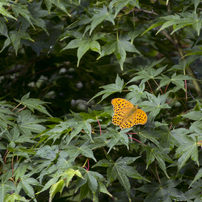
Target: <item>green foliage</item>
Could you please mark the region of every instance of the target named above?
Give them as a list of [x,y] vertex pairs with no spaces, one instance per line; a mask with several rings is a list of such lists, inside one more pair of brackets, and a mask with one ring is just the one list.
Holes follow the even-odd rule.
[[[202,163],[201,159],[202,133],[201,49],[201,13],[202,5],[200,1],[154,1],[114,0],[110,1],[78,0],[11,1],[0,1],[0,98],[0,201],[131,201],[180,201],[199,202],[202,197],[201,191]],[[113,109],[110,100],[117,97],[122,97],[137,105],[148,114],[148,123],[121,130],[112,124]],[[47,109],[47,103],[51,110]]]
[[[2,161],[2,173],[1,178],[2,184],[1,193],[5,200],[16,200],[20,199],[21,195],[17,195],[23,190],[29,198],[37,202],[37,195],[42,194],[49,189],[49,201],[53,200],[57,192],[64,193],[65,187],[75,192],[67,197],[72,201],[75,197],[81,200],[87,197],[98,202],[100,193],[106,194],[110,197],[117,193],[113,191],[113,185],[117,180],[126,192],[129,200],[131,200],[131,191],[133,186],[137,186],[136,193],[137,197],[142,192],[147,193],[146,197],[144,201],[155,200],[169,201],[172,199],[176,199],[188,200],[188,198],[185,187],[180,191],[175,187],[184,182],[183,174],[193,168],[187,165],[193,161],[199,167],[199,155],[198,146],[202,140],[200,128],[193,126],[200,123],[201,115],[192,116],[193,112],[200,113],[200,111],[192,111],[185,114],[181,120],[169,129],[168,128],[172,120],[169,116],[175,107],[167,105],[168,98],[174,96],[172,89],[165,94],[156,96],[148,92],[143,91],[139,101],[143,107],[148,113],[148,123],[144,126],[138,126],[133,128],[134,132],[129,134],[130,128],[119,131],[111,124],[112,107],[104,112],[92,111],[88,113],[73,113],[72,117],[49,126],[45,129],[43,124],[46,119],[41,119],[33,114],[34,110],[38,110],[47,116],[47,110],[42,111],[44,102],[34,99],[29,98],[29,94],[25,95],[19,102],[25,106],[28,102],[28,109],[24,108],[18,109],[19,105],[11,110],[12,106],[3,101],[1,107],[7,109],[1,112],[2,121],[1,132],[2,143],[1,149],[7,151]],[[137,93],[141,87],[133,84],[124,88],[132,90],[127,94]],[[111,84],[103,87],[106,90],[98,95],[115,93],[111,91]],[[200,178],[200,169],[190,186]],[[162,119],[159,115],[163,110],[168,115]],[[190,126],[187,129],[180,127],[188,125],[186,119],[189,119]],[[15,192],[15,196],[7,195],[11,190]],[[117,76],[116,82],[120,81],[123,88],[123,81]],[[141,142],[138,143],[132,135],[140,138]],[[153,174],[158,179],[156,182],[152,176]],[[136,185],[135,180],[140,180],[138,186]],[[9,119],[13,124],[8,127]],[[33,103],[31,109],[29,103]],[[107,170],[100,169],[98,168],[107,168]],[[156,194],[165,192],[167,194]],[[178,92],[182,89],[178,87]],[[106,113],[110,115],[106,118]],[[142,169],[144,166],[148,170]],[[132,178],[134,182],[130,182]]]

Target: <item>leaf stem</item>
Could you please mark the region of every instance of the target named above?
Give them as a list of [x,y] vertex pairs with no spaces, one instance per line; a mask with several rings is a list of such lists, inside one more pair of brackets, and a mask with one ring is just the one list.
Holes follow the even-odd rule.
[[20,103],[13,109],[11,110],[14,111],[17,107],[21,105],[21,103]]
[[184,81],[185,83],[186,95],[186,101],[187,99],[187,81],[186,80]]
[[96,116],[97,120],[97,123],[98,121],[100,131],[100,135],[102,135],[102,132],[100,123],[97,117]]
[[[89,159],[86,159],[86,160],[83,166],[81,167],[84,167],[88,172],[89,168]],[[86,167],[86,163],[88,163],[88,167]]]
[[147,82],[150,88],[152,94],[154,94],[150,84],[148,80]]
[[[158,83],[153,79],[156,85],[159,87]],[[163,93],[160,87],[159,90],[160,90],[162,95],[163,95]]]
[[[132,137],[130,137],[128,138],[136,141],[142,144],[142,142]],[[147,146],[145,144],[142,145]],[[128,134],[128,133],[127,132],[127,134]]]
[[159,177],[157,168],[156,161],[155,162],[155,166],[157,177],[160,184],[161,182],[161,181]]
[[167,92],[167,89],[169,85],[168,83],[166,87],[164,94],[165,93]]
[[19,112],[26,108],[26,106],[24,106],[24,107],[18,110],[17,112]]

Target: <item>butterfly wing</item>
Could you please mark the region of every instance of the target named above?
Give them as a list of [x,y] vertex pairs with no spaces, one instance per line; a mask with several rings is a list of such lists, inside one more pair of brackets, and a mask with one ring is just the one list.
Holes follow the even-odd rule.
[[120,125],[119,125],[121,129],[128,128],[132,127],[134,124],[134,119],[133,112],[131,115],[131,113],[127,116],[125,117],[127,118],[124,118]]
[[113,116],[112,121],[114,125],[118,125],[122,128],[120,129],[126,128],[126,124],[128,126],[127,129],[128,128],[135,124],[127,124],[126,121],[125,120],[129,118],[131,122],[133,118],[133,116],[131,116],[131,112],[135,107],[134,108],[133,104],[126,100],[121,98],[116,98],[111,101],[111,102],[113,106],[114,111],[114,115]]
[[134,113],[134,125],[138,125],[141,124],[142,125],[146,123],[147,121],[147,115],[143,110],[139,109],[137,109]]
[[130,108],[130,109],[134,108],[133,104],[130,102],[124,99],[120,98],[115,98],[114,100],[113,98],[111,102],[113,106],[114,112],[116,112],[122,109]]
[[133,125],[137,125],[141,124],[142,125],[146,123],[147,121],[147,115],[143,110],[136,108],[139,106],[135,106],[135,108],[132,103],[124,99],[120,98],[114,98],[116,99],[112,99],[111,103],[112,103],[114,111],[114,115],[113,116],[112,121],[114,125],[119,125],[121,129],[128,128],[132,127]]
[[141,124],[142,125],[146,123],[147,121],[147,115],[143,110],[139,109],[137,109],[137,105],[136,108],[135,106],[131,113],[128,114],[123,120],[120,125],[120,127],[121,129],[128,128],[132,127],[133,125],[137,125]]

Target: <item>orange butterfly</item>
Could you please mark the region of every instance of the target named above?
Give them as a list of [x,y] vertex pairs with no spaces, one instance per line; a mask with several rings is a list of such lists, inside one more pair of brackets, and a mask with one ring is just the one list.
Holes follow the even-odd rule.
[[119,125],[121,129],[128,128],[132,127],[133,125],[137,125],[141,124],[142,125],[146,123],[147,121],[147,114],[142,110],[140,108],[139,110],[137,105],[135,106],[130,102],[124,99],[120,98],[116,98],[111,100],[111,102],[113,106],[114,114],[112,119],[112,123],[115,125]]

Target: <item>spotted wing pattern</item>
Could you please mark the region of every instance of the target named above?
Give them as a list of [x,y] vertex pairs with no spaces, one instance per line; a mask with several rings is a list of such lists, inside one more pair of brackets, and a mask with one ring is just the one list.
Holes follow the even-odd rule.
[[147,121],[147,115],[143,110],[139,109],[138,108],[134,114],[134,125],[142,124],[140,125],[142,125],[146,123]]
[[114,113],[112,120],[113,124],[118,125],[120,126],[122,123],[125,117],[130,113],[131,109],[135,108],[134,107],[130,102],[124,99],[118,98],[116,98],[111,101],[112,105],[113,105]]
[[142,110],[137,108],[139,106],[135,106],[134,108],[133,104],[126,100],[121,98],[116,98],[111,101],[114,110],[114,114],[112,120],[113,124],[118,125],[119,125],[121,129],[128,128],[132,127],[133,125],[144,124],[147,122],[147,117],[146,113]]

